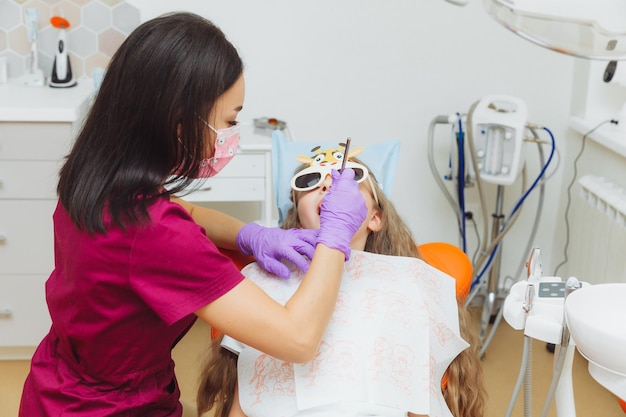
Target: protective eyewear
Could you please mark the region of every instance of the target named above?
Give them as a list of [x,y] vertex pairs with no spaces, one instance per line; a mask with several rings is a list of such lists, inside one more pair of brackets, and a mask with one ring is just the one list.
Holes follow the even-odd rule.
[[[297,173],[292,177],[291,184],[291,188],[296,191],[308,191],[316,188],[320,186],[327,176],[331,175],[331,169],[338,169],[338,164],[336,165],[319,165],[311,166]],[[353,162],[347,162],[346,167],[354,170],[355,174],[355,182],[360,183],[370,176],[366,167],[360,164]]]

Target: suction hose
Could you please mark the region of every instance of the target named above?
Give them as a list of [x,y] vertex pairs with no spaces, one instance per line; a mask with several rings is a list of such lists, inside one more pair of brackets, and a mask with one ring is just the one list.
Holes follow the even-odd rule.
[[[541,417],[546,417],[548,413],[551,403],[560,381],[566,358],[566,357],[571,361],[573,358],[570,343],[570,331],[564,316],[563,323],[563,327],[559,352],[553,368],[553,376],[545,402],[542,410]],[[571,277],[566,281],[565,292],[565,298],[574,291],[583,285],[574,277]],[[571,368],[570,371],[570,384],[566,388],[571,389]],[[573,400],[573,394],[571,396]]]
[[[523,348],[522,359],[520,370],[505,416],[505,417],[509,417],[511,416],[523,382],[524,382],[524,390],[525,394],[524,401],[525,406],[524,409],[524,413],[525,417],[530,417],[531,413],[527,413],[527,408],[531,410],[532,406],[531,397],[532,392],[531,387],[532,357],[532,339],[528,336],[525,335]],[[531,405],[528,408],[526,405],[527,403]]]

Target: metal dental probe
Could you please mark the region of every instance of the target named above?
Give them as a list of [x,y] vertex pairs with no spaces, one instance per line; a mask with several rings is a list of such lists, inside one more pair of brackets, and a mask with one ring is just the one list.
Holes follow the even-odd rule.
[[342,173],[345,167],[348,157],[348,152],[351,140],[351,139],[349,136],[346,140],[345,148],[344,151],[344,155],[340,171],[340,173]]

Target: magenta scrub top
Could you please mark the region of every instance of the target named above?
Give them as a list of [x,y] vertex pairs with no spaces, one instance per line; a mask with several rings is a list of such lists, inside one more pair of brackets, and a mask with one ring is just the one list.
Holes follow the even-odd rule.
[[55,268],[46,284],[46,297],[52,321],[51,329],[34,354],[22,396],[19,415],[24,417],[55,416],[180,416],[182,412],[171,350],[195,321],[194,311],[218,298],[240,283],[243,277],[230,259],[222,255],[200,227],[180,205],[161,198],[149,208],[151,223],[139,226],[127,226],[125,232],[113,224],[106,214],[107,234],[90,235],[73,224],[67,212],[59,202],[54,214]]

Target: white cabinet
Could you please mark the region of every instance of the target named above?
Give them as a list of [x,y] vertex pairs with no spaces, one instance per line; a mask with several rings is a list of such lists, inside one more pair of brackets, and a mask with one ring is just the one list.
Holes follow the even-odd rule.
[[40,341],[50,328],[50,319],[45,300],[45,283],[54,266],[53,228],[52,216],[57,203],[56,189],[59,169],[70,148],[77,129],[91,99],[92,83],[80,80],[77,87],[65,89],[29,88],[13,83],[0,84],[0,359],[29,359]]
[[[30,359],[34,350],[49,329],[50,319],[45,300],[45,282],[54,267],[53,227],[52,216],[57,203],[56,189],[59,170],[75,136],[91,96],[90,88],[80,84],[74,89],[25,88],[7,84],[0,85],[0,359]],[[198,184],[197,189],[182,198],[194,202],[259,202],[259,220],[265,224],[272,224],[272,208],[271,146],[269,138],[243,132],[237,156],[216,176]]]
[[46,305],[44,284],[53,267],[53,237],[52,216],[56,203],[56,186],[59,168],[64,155],[68,153],[73,131],[73,122],[22,122],[0,121],[0,358],[28,358],[50,326],[50,320]]

